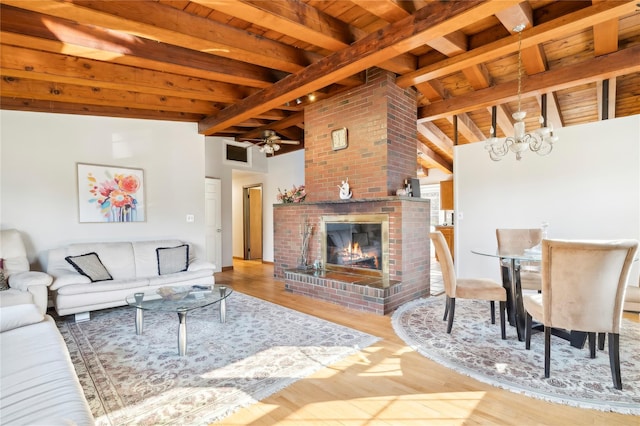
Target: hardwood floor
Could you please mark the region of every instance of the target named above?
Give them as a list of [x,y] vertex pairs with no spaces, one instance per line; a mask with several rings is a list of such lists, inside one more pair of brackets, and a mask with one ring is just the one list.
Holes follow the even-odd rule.
[[[293,384],[279,392],[222,420],[219,424],[238,425],[434,425],[638,425],[638,417],[570,407],[530,398],[493,387],[456,373],[433,362],[412,350],[393,331],[389,315],[381,316],[354,311],[335,305],[284,292],[284,282],[273,278],[273,266],[254,261],[234,260],[234,271],[216,273],[216,282],[231,285],[234,290],[338,323],[381,337],[380,341],[358,353]],[[628,317],[638,320],[638,315]]]

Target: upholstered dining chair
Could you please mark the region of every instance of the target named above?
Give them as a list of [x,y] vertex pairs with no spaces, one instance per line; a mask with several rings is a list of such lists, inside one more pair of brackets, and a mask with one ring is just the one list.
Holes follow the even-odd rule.
[[447,333],[451,334],[455,311],[455,302],[456,298],[485,300],[490,301],[491,315],[491,322],[495,325],[495,301],[499,301],[499,311],[502,340],[506,339],[505,319],[506,301],[506,291],[503,286],[494,280],[483,278],[457,278],[455,273],[453,260],[445,239],[443,234],[439,231],[429,233],[440,263],[446,297],[445,313],[442,320],[448,320],[447,327]]
[[541,322],[544,327],[545,353],[545,378],[550,378],[550,338],[552,328],[556,328],[587,332],[591,359],[596,357],[595,344],[596,333],[607,333],[611,371],[615,389],[622,389],[619,353],[619,337],[625,288],[630,272],[630,268],[638,249],[638,240],[587,241],[542,240],[542,294],[525,295],[523,299],[526,315],[525,349],[530,349],[530,344],[533,320]]
[[[496,232],[498,252],[507,252],[511,254],[523,254],[526,249],[532,248],[541,242],[542,234],[542,230],[533,228],[531,229],[502,229],[498,228]],[[541,277],[538,264],[520,262],[520,274],[521,288],[531,290],[541,291]],[[503,275],[507,273],[509,267],[507,261],[507,264],[501,262],[501,267]]]

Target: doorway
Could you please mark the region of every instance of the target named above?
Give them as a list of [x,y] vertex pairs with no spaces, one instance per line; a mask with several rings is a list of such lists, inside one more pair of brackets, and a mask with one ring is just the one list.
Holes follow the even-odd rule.
[[263,223],[262,218],[263,214],[262,195],[262,184],[258,184],[243,187],[243,207],[244,213],[243,217],[244,241],[244,260],[253,260],[262,259],[263,253]]
[[205,241],[206,259],[215,265],[214,271],[218,272],[222,271],[222,257],[221,253],[222,247],[221,207],[221,180],[214,178],[205,178]]

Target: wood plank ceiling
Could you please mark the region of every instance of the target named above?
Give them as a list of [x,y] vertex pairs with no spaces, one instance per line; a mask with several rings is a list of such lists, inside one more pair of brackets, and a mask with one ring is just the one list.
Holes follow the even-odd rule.
[[[2,109],[198,122],[199,133],[243,139],[259,137],[265,129],[275,130],[282,138],[303,141],[299,146],[285,145],[279,153],[304,147],[304,106],[310,103],[363,83],[364,70],[376,66],[395,73],[400,87],[414,87],[418,92],[417,163],[425,170],[435,168],[451,174],[454,144],[477,142],[488,138],[492,120],[492,106],[496,106],[497,136],[513,134],[512,112],[517,109],[518,44],[522,46],[522,109],[528,112],[527,129],[537,128],[542,99],[546,100],[548,122],[556,128],[640,113],[640,2],[635,1],[467,0],[463,1],[389,0],[164,0],[114,1],[68,0],[0,0],[1,105]],[[520,35],[512,31],[519,23],[527,26]]]

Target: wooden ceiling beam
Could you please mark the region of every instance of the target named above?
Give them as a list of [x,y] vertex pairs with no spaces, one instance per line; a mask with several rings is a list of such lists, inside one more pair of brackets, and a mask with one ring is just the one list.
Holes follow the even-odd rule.
[[105,106],[79,103],[68,103],[55,101],[34,99],[22,99],[3,96],[0,100],[3,109],[10,110],[67,114],[97,116],[131,118],[173,121],[186,122],[198,122],[204,115],[195,113],[155,110],[138,109],[129,107],[117,107],[109,105]]
[[81,0],[49,2],[34,0],[2,0],[5,4],[71,21],[88,22],[100,27],[109,28],[113,39],[119,33],[126,33],[157,42],[161,42],[213,55],[292,73],[301,70],[311,62],[302,50],[265,38],[260,38],[248,32],[218,23],[209,19],[199,17],[153,1],[85,1]]
[[453,165],[438,154],[426,145],[419,141],[417,143],[418,161],[422,166],[428,169],[433,168],[440,170],[447,174],[453,174]]
[[462,31],[456,31],[454,32],[427,42],[426,44],[432,48],[447,56],[454,56],[466,52],[468,49],[468,42],[467,37]]
[[[549,91],[547,94],[547,126],[552,126],[555,130],[564,127],[564,120],[561,113],[561,109],[558,100],[557,93],[553,91]],[[541,96],[537,96],[538,102],[541,106]]]
[[184,112],[195,114],[213,114],[218,111],[211,102],[194,99],[181,98],[140,93],[129,90],[102,89],[97,87],[92,87],[17,78],[5,77],[0,80],[0,91],[3,97],[22,97],[25,92],[31,94],[29,99],[69,103],[75,103],[108,107],[134,108],[132,109]]
[[421,123],[417,125],[418,136],[420,136],[430,141],[430,143],[440,151],[444,153],[444,157],[448,162],[452,162],[453,158],[453,141],[433,123],[427,122],[425,123]]
[[[610,78],[632,73],[640,72],[640,62],[635,59],[640,56],[640,45],[635,45],[626,49],[578,63],[530,76],[522,81],[522,93],[523,97],[538,95],[553,90],[560,90],[583,84],[592,83],[604,78]],[[517,100],[517,81],[512,81],[468,94],[463,97],[442,100],[420,108],[418,112],[418,118],[422,120],[433,120],[445,117],[452,114],[457,114],[491,106],[495,104]]]
[[[534,27],[533,10],[529,2],[524,2],[499,12],[495,15],[511,35],[516,33],[515,28],[520,25],[524,25],[524,29]],[[522,49],[522,60],[524,68],[529,75],[547,70],[546,58],[543,50],[540,44],[538,44]]]
[[[466,140],[470,142],[473,142],[485,140],[487,136],[484,135],[484,134],[476,124],[469,116],[468,114],[464,113],[458,115],[458,132],[463,135]],[[446,118],[451,124],[454,120],[454,116],[450,116]],[[424,125],[428,124],[428,122],[425,122]]]
[[87,86],[126,91],[135,86],[137,92],[166,96],[192,98],[216,102],[231,103],[236,102],[251,93],[231,84],[144,69],[52,53],[6,45],[0,49],[0,74],[4,76]]
[[[619,24],[619,19],[617,18],[608,21],[597,23],[593,26],[594,48],[594,54],[597,56],[613,52],[618,50]],[[605,0],[592,0],[593,3],[599,3]]]
[[300,123],[304,122],[304,112],[298,112],[300,113],[293,114],[280,120],[257,127],[249,131],[245,132],[237,137],[249,139],[256,138],[261,136],[264,130],[280,130],[295,126]]
[[[467,113],[458,115],[458,132],[467,140],[472,141],[484,139],[484,136],[478,127]],[[425,91],[423,94],[429,93],[429,102],[433,102],[451,97],[437,80],[434,80],[428,83],[422,83],[417,87],[420,92]],[[435,125],[433,125],[441,135],[437,137],[445,136],[448,141],[452,140],[447,136],[443,134]],[[453,122],[453,116],[451,116],[446,119],[451,123]],[[488,83],[484,80],[482,80],[484,84],[482,87],[487,87]],[[421,120],[417,120],[419,130],[420,128]]]
[[354,74],[416,48],[427,41],[455,31],[485,16],[490,16],[503,8],[510,6],[516,2],[503,0],[499,1],[480,2],[475,0],[443,4],[438,2],[429,3],[413,15],[388,26],[381,30],[353,43],[350,47],[334,53],[309,66],[302,71],[291,75],[270,87],[250,96],[215,115],[207,118],[199,123],[199,132],[207,134],[214,133],[249,117],[262,110],[273,108],[287,99],[295,98],[332,83],[346,76]]
[[390,23],[398,21],[411,15],[412,12],[406,9],[408,2],[403,2],[401,3],[395,0],[368,0],[364,2],[358,2],[358,5],[362,7],[372,14]]
[[[269,69],[183,48],[150,41],[131,36],[114,38],[108,31],[55,18],[51,18],[5,6],[0,4],[1,43],[48,51],[54,53],[63,52],[68,55],[152,69],[254,87],[262,88],[270,86],[277,79]],[[52,32],[43,22],[55,27],[58,31]]]
[[265,28],[274,30],[280,33],[290,35],[309,44],[333,51],[339,50],[349,46],[355,40],[349,25],[302,2],[293,0],[273,1],[227,0],[191,0],[191,1]]
[[[623,15],[633,13],[636,7],[633,1],[608,1],[592,5],[536,26],[522,33],[522,49],[531,47],[555,38],[559,38],[568,33],[574,32]],[[519,34],[514,34],[453,57],[434,63],[398,77],[396,83],[402,87],[408,87],[420,83],[449,75],[461,69],[493,60],[512,53],[517,52],[519,43]]]
[[[278,2],[270,1],[264,1],[210,0],[191,0],[195,2],[232,16],[265,28],[273,28],[278,32],[333,52],[349,47],[353,42],[368,35],[363,31],[347,24],[304,3],[293,0],[286,0]],[[413,71],[417,68],[417,59],[410,54],[403,54],[378,64],[379,67],[397,73],[402,73]]]

